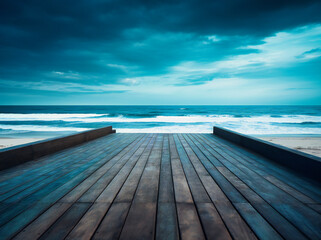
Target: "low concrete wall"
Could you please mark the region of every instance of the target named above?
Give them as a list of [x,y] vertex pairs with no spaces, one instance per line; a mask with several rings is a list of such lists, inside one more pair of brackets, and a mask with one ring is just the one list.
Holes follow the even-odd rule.
[[87,131],[76,134],[58,138],[40,141],[32,143],[16,146],[9,148],[0,150],[0,171],[35,159],[67,148],[95,139],[105,136],[111,133],[115,133],[111,126],[106,127]]
[[258,153],[267,158],[293,170],[307,177],[315,180],[321,182],[321,158],[311,155],[307,154],[275,144],[268,142],[252,137],[245,135],[229,130],[217,127],[213,127],[213,134],[237,144]]

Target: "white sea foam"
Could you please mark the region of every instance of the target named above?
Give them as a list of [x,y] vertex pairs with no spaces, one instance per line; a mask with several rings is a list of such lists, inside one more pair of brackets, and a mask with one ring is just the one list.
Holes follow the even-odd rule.
[[79,132],[89,130],[88,128],[83,128],[65,127],[56,127],[52,126],[34,125],[0,125],[0,129],[10,130],[17,131],[27,131],[46,132],[55,132],[60,131],[75,132]]
[[244,117],[240,118],[229,115],[210,115],[206,116],[198,115],[192,115],[188,116],[160,116],[149,118],[136,118],[114,117],[87,118],[85,119],[78,119],[76,120],[89,123],[96,122],[123,122],[127,123],[134,122],[141,123],[145,122],[174,123],[218,123],[237,122],[251,123],[255,122],[266,123],[291,123],[314,122],[321,122],[321,117],[319,116],[295,115],[296,116],[285,115],[282,117],[272,117],[268,115],[262,116]]
[[[231,130],[246,134],[264,135],[269,134],[321,134],[321,128],[306,128],[288,127],[284,127],[274,126],[263,124],[265,125],[253,125],[241,126],[227,127],[223,125],[219,125],[222,127],[225,127]],[[213,133],[213,124],[201,124],[199,125],[187,125],[183,126],[177,125],[169,126],[165,126],[146,128],[116,128],[116,131],[120,133]]]
[[0,121],[81,121],[81,119],[88,119],[107,115],[109,114],[60,114],[56,113],[44,114],[31,114],[5,113],[1,113],[0,116]]
[[[291,127],[275,126],[267,124],[260,124],[242,125],[240,124],[232,126],[228,126],[221,123],[219,126],[228,128],[235,131],[246,134],[321,134],[321,128],[305,128]],[[163,126],[147,128],[116,128],[117,132],[122,133],[212,133],[213,125],[209,123],[204,124],[192,125],[188,125],[180,126],[182,125]],[[57,132],[61,131],[72,132],[79,132],[83,131],[90,130],[90,128],[63,127],[50,126],[36,125],[0,125],[0,129],[10,130],[15,131],[24,131],[47,132]]]
[[135,123],[133,122],[141,123],[148,122],[171,123],[291,123],[314,122],[321,122],[321,116],[297,115],[283,115],[279,117],[275,117],[268,115],[257,116],[247,117],[236,117],[232,115],[200,115],[178,116],[160,116],[148,118],[127,118],[121,115],[116,117],[108,117],[108,114],[6,114],[2,113],[0,116],[0,121],[61,121],[72,122],[95,123],[106,122]]
[[[81,126],[81,123],[86,123],[86,127],[90,126],[95,129],[95,123],[104,123],[112,125],[115,123],[125,123],[117,125],[124,127],[117,128],[117,132],[157,132],[161,133],[170,132],[174,132],[181,133],[186,132],[211,133],[213,126],[219,126],[228,128],[232,130],[247,134],[321,134],[321,128],[312,128],[307,125],[300,127],[295,125],[291,126],[282,125],[277,123],[297,123],[310,122],[321,123],[321,116],[297,115],[284,115],[277,117],[266,115],[247,117],[236,117],[233,115],[200,115],[178,116],[160,116],[148,118],[127,118],[123,116],[109,117],[108,114],[10,114],[2,113],[0,116],[0,121],[16,122],[23,121],[61,121],[73,123],[77,123],[77,126]],[[5,124],[1,124],[0,129],[16,131],[69,131],[78,132],[88,130],[88,128],[61,126],[39,125],[33,124],[27,125]],[[145,124],[131,124],[132,123],[156,123],[153,125],[161,125],[150,128],[139,128],[134,126],[143,125]],[[170,126],[164,126],[165,124]],[[132,126],[136,128],[130,128]]]
[[176,126],[165,126],[146,128],[116,128],[116,131],[120,133],[210,133],[212,128],[206,125],[194,125],[180,126],[174,125]]

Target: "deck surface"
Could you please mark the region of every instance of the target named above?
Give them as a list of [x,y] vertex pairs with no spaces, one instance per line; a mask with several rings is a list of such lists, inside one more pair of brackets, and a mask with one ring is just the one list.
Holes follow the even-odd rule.
[[303,178],[268,160],[210,134],[128,134],[116,133],[42,158],[5,171],[0,172],[0,239],[141,239],[283,239],[321,239],[321,188],[319,184]]

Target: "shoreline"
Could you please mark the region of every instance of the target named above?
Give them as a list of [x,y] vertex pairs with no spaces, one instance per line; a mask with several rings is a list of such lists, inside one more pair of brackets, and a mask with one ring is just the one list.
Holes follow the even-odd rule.
[[321,134],[244,134],[247,135],[257,138],[265,138],[274,137],[281,138],[288,137],[292,138],[291,137],[295,138],[300,137],[318,138],[321,138]]
[[[275,135],[274,133],[269,135],[249,135],[259,139],[260,139],[276,144],[280,145],[300,151],[316,156],[321,157],[321,134],[279,134]],[[0,137],[0,149],[3,149],[24,144],[30,143],[43,140],[52,138],[52,136],[39,136],[35,137],[29,136],[27,137]]]
[[281,136],[275,136],[272,135],[268,136],[263,136],[259,137],[257,136],[255,137],[269,142],[283,146],[303,152],[309,154],[319,157],[321,157],[321,136],[315,136],[299,135],[291,136],[287,135]]
[[39,138],[35,137],[19,138],[18,138],[0,137],[0,149],[10,148],[11,147],[25,144],[39,141],[44,140],[49,138]]

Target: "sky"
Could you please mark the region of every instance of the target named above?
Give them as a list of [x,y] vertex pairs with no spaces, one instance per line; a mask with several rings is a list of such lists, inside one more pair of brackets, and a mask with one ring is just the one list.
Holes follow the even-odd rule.
[[176,104],[181,105],[235,105],[246,104],[255,105],[264,104],[317,105],[321,103],[321,0],[315,0],[216,0],[208,1],[194,0],[174,1],[134,0],[130,1],[76,0],[28,0],[0,0],[0,105],[61,105],[107,105],[111,104],[168,105]]

